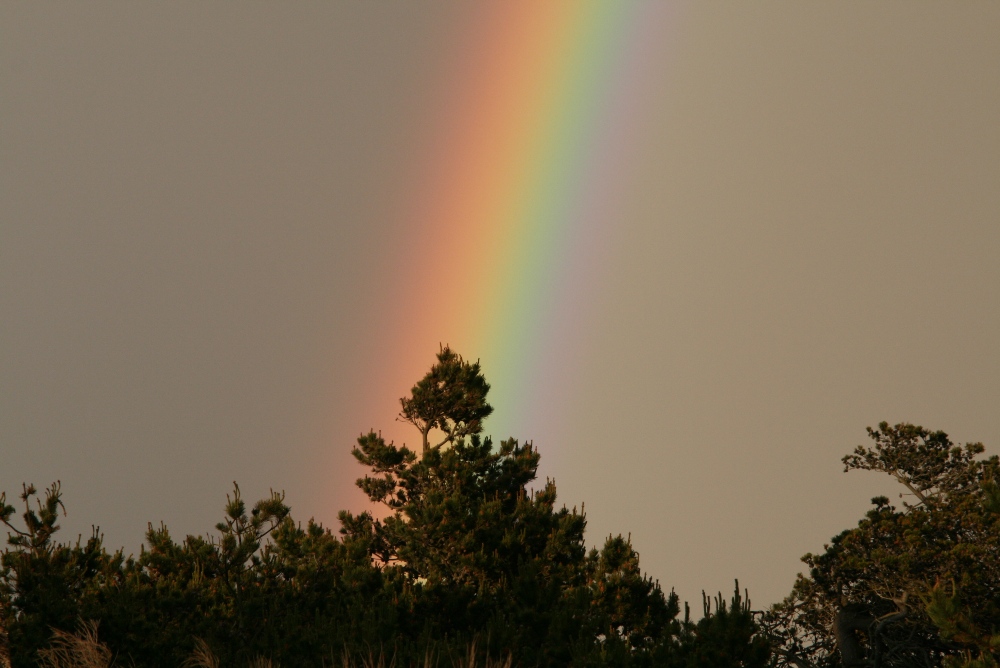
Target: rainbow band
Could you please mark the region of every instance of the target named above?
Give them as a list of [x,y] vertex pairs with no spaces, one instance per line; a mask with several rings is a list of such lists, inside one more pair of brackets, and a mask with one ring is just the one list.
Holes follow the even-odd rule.
[[428,368],[439,343],[447,343],[464,356],[480,359],[493,389],[490,400],[497,409],[486,430],[499,438],[530,430],[536,418],[532,408],[559,391],[572,367],[574,345],[581,345],[578,329],[602,265],[601,252],[615,226],[614,203],[627,181],[628,154],[639,142],[635,111],[643,94],[639,73],[651,73],[643,61],[651,53],[651,26],[662,25],[669,7],[661,3],[545,0],[485,4],[469,37],[470,52],[444,119],[435,157],[424,168],[419,200],[406,215],[420,233],[411,255],[413,269],[398,327],[393,328],[384,387],[407,388]]

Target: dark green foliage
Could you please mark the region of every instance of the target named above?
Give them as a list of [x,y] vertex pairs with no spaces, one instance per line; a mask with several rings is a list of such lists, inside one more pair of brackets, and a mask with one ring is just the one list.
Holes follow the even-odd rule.
[[687,668],[764,668],[769,665],[771,657],[770,645],[758,632],[749,599],[741,595],[737,581],[734,593],[728,605],[720,593],[715,599],[715,612],[711,606],[712,601],[703,592],[703,617],[695,624],[686,624],[681,644],[682,667]]
[[[59,482],[46,489],[45,502],[38,500],[35,486],[25,486],[21,498],[24,508],[22,516],[24,527],[20,529],[10,521],[16,509],[6,503],[6,495],[0,495],[0,519],[10,528],[9,547],[0,560],[0,626],[4,629],[14,665],[34,665],[33,649],[47,644],[53,628],[74,628],[82,612],[82,596],[90,582],[112,582],[122,565],[121,553],[110,555],[102,548],[100,537],[95,534],[84,543],[78,540],[75,545],[55,544],[51,538],[57,530],[58,509],[62,506]],[[29,648],[32,653],[24,654],[23,648]]]
[[835,536],[822,554],[802,557],[810,568],[808,577],[800,576],[790,597],[767,614],[764,621],[777,647],[780,666],[939,666],[948,657],[989,655],[994,650],[972,637],[987,638],[991,629],[1000,629],[1000,522],[990,510],[997,501],[993,482],[1000,466],[997,458],[977,459],[984,449],[980,443],[955,446],[943,432],[932,432],[915,425],[882,423],[877,430],[868,429],[875,447],[860,447],[844,459],[845,469],[877,470],[893,476],[915,500],[897,510],[885,496],[872,499],[873,507],[856,527]]
[[[423,665],[429,655],[447,666],[458,656],[505,657],[517,666],[663,666],[674,668],[761,666],[768,652],[738,591],[729,608],[720,599],[698,624],[678,620],[679,601],[642,573],[630,540],[610,536],[601,550],[585,551],[583,513],[556,506],[556,486],[551,480],[532,490],[540,457],[532,445],[508,439],[497,446],[479,434],[492,409],[486,401],[489,388],[479,369],[443,347],[436,363],[402,403],[401,417],[418,427],[422,442],[421,455],[371,433],[360,436],[353,454],[370,472],[357,483],[387,514],[341,512],[340,536],[311,521],[304,526],[293,521],[281,494],[272,494],[248,509],[236,485],[214,536],[174,540],[165,527],[150,527],[138,558],[106,552],[97,533],[85,543],[65,545],[53,540],[61,497],[57,483],[35,507],[36,490],[25,487],[23,526],[13,520],[14,509],[0,496],[0,517],[13,533],[0,565],[0,638],[14,668],[36,665],[40,656],[72,638],[66,633],[82,627],[114,651],[116,664],[176,668],[197,653],[211,652],[223,666],[242,666],[261,656],[286,667],[340,665],[345,657],[360,662],[381,656],[398,666]],[[440,443],[428,445],[432,429],[445,433]]]
[[443,431],[446,437],[433,447],[439,448],[446,443],[452,443],[464,437],[480,433],[482,429],[482,421],[490,415],[493,409],[485,400],[490,387],[481,372],[478,362],[469,364],[445,346],[438,354],[438,363],[411,389],[411,396],[402,398],[400,418],[416,426],[421,433],[423,454],[430,450],[429,433],[433,428]]
[[[996,613],[1000,603],[995,598],[991,601],[992,607],[985,615],[981,610],[974,611],[968,603],[975,603],[974,597],[963,594],[952,580],[948,585],[939,580],[922,599],[924,609],[944,640],[960,644],[964,648],[960,654],[947,657],[945,661],[946,668],[995,668],[1000,665],[1000,615]],[[988,517],[992,517],[994,529],[1000,524],[1000,487],[993,478],[992,470],[981,483],[983,508]],[[1000,590],[1000,578],[998,572],[998,550],[994,549],[993,553],[987,557],[992,561],[983,565],[986,576],[991,578],[990,587],[995,597]],[[1000,530],[993,533],[993,548],[1000,547],[996,538]]]
[[643,575],[639,567],[639,556],[627,540],[619,536],[608,538],[602,550],[591,550],[587,562],[588,587],[591,600],[591,612],[598,631],[605,637],[619,637],[630,650],[656,646],[657,639],[666,635],[676,635],[681,628],[674,620],[679,611],[679,604],[676,595],[672,593],[666,599],[662,594],[659,585]]

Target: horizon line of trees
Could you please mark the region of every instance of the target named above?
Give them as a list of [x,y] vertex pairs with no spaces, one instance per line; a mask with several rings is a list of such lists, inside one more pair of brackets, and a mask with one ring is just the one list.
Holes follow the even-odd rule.
[[249,507],[235,484],[215,535],[174,540],[166,526],[150,527],[138,557],[106,549],[99,534],[67,544],[55,539],[63,496],[57,482],[43,492],[24,485],[21,517],[0,493],[0,519],[8,528],[8,544],[0,556],[0,666],[72,666],[73,642],[86,642],[106,666],[280,665],[284,666],[371,665],[432,665],[587,666],[695,668],[995,668],[1000,665],[1000,464],[979,442],[958,447],[944,434],[906,423],[867,430],[873,443],[844,457],[845,470],[873,470],[893,476],[910,496],[898,508],[880,496],[856,527],[842,531],[820,554],[803,556],[809,574],[800,574],[787,599],[765,611],[755,611],[737,583],[731,599],[703,597],[703,618],[693,622],[688,605],[644,573],[629,539],[610,535],[601,549],[585,550],[585,513],[557,506],[554,481],[532,491],[540,456],[532,444],[509,439],[496,444],[481,431],[492,410],[482,368],[443,347],[430,370],[401,401],[400,417],[421,433],[420,453],[386,441],[375,431],[361,435],[352,453],[369,472],[356,483],[386,514],[340,512],[340,530],[294,521],[282,494],[273,493]]

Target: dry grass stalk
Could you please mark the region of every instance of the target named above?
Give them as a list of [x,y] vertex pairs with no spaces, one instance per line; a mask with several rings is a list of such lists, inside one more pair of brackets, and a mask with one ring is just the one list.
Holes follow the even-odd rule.
[[[182,664],[182,668],[219,668],[220,662],[218,658],[204,640],[195,637],[195,649],[185,662]],[[247,668],[279,668],[270,659],[259,656],[248,662]]]
[[38,651],[40,666],[47,668],[108,668],[111,664],[112,652],[106,645],[100,642],[97,633],[98,623],[94,621],[82,621],[76,633],[69,633],[54,628],[51,647]]
[[[385,652],[381,648],[377,655],[370,649],[367,655],[359,658],[360,663],[352,658],[346,649],[341,657],[341,668],[396,668],[396,660],[394,655],[387,659]],[[505,659],[486,658],[485,663],[479,663],[476,652],[476,640],[469,645],[466,655],[451,660],[451,668],[512,668],[512,656],[508,654]],[[219,668],[221,663],[203,640],[195,638],[195,650],[182,666],[182,668]],[[250,661],[247,668],[280,668],[266,657],[258,657]],[[423,668],[438,668],[441,663],[429,647],[423,660]]]
[[[513,658],[510,653],[503,659],[486,658],[484,663],[479,662],[477,656],[477,642],[475,638],[468,646],[467,653],[456,658],[452,656],[450,664],[452,668],[513,668]],[[395,655],[390,659],[388,665],[384,651],[381,649],[377,655],[370,649],[367,657],[360,656],[360,666],[357,660],[352,659],[349,653],[345,650],[342,656],[341,668],[395,668],[396,664]],[[439,668],[441,664],[440,657],[436,656],[433,650],[429,647],[425,653],[422,668]],[[415,668],[421,668],[415,664],[410,664]]]
[[270,659],[260,656],[259,656],[251,660],[247,668],[277,668]]
[[384,652],[380,650],[377,660],[370,650],[367,658],[362,657],[362,668],[395,668],[395,656],[393,656],[388,666],[386,665]]
[[[475,668],[478,664],[476,649],[478,639],[474,638],[468,647],[468,651],[466,657],[460,657],[452,662],[453,668]],[[513,658],[511,654],[508,654],[505,660],[495,660],[487,656],[482,668],[511,668]]]
[[219,668],[219,660],[205,641],[198,637],[194,638],[195,648],[191,655],[182,665],[182,668]]

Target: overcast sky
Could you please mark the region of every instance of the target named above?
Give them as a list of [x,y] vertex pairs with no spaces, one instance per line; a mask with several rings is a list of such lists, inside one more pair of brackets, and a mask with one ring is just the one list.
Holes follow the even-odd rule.
[[[343,3],[303,4],[2,4],[0,14],[0,489],[16,495],[22,482],[64,483],[66,539],[100,524],[110,545],[137,552],[147,522],[166,522],[177,537],[211,530],[234,479],[251,499],[284,488],[295,517],[336,525],[336,510],[364,504],[348,481],[361,473],[347,454],[358,433],[371,427],[390,429],[405,386],[372,388],[368,372],[389,355],[371,329],[388,322],[380,310],[406,280],[408,221],[402,214],[466,42],[472,3]],[[634,177],[621,201],[588,317],[573,345],[584,351],[575,394],[558,400],[519,436],[533,438],[567,505],[586,503],[591,544],[612,532],[630,533],[647,572],[691,601],[740,579],[757,606],[777,601],[791,588],[801,557],[858,520],[875,494],[897,495],[889,480],[842,471],[839,461],[879,421],[919,423],[1000,450],[1000,3],[799,3],[681,4],[662,28],[663,62],[643,75],[649,130],[628,166]]]

